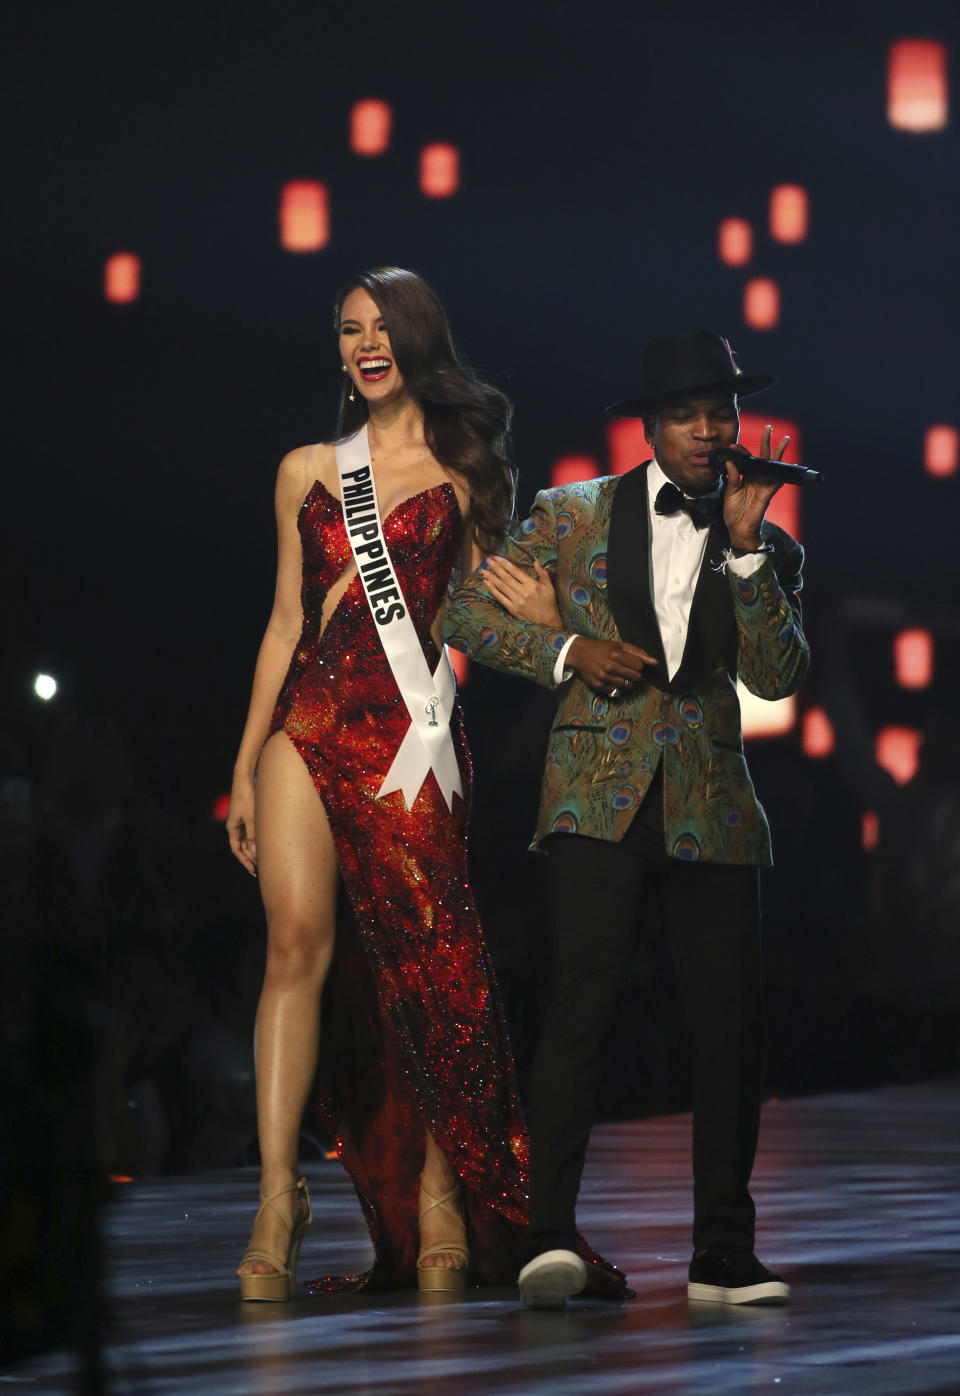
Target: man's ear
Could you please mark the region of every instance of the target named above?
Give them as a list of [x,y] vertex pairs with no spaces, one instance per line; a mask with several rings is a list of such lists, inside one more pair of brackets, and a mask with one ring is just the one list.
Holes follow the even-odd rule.
[[642,417],[645,438],[648,445],[653,449],[655,445],[655,436],[656,414]]

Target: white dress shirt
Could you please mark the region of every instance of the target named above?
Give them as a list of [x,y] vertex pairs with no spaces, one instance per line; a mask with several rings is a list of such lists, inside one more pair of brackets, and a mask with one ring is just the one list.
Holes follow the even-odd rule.
[[[668,679],[672,679],[680,667],[687,638],[691,608],[709,536],[709,528],[696,529],[688,513],[680,510],[671,515],[656,514],[654,504],[660,489],[670,482],[655,459],[647,466],[648,510],[650,545],[648,566],[650,589],[664,651]],[[763,554],[747,554],[739,559],[727,554],[727,564],[734,575],[749,576],[760,567],[765,559]],[[571,635],[558,655],[553,675],[556,685],[568,679],[573,671],[565,666],[567,653],[576,635]],[[720,496],[720,488],[708,497]]]

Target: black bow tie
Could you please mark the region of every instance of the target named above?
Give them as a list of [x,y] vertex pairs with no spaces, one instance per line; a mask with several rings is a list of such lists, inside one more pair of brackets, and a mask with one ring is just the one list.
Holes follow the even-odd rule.
[[671,483],[666,483],[660,489],[655,499],[654,508],[657,514],[669,516],[679,511],[687,512],[697,530],[708,527],[712,524],[721,522],[723,517],[723,502],[720,496],[709,498],[686,498],[678,487]]

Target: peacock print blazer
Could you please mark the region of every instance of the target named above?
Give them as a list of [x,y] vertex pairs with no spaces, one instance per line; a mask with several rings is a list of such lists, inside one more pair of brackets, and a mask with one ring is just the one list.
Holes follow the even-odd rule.
[[761,536],[774,550],[748,579],[724,569],[722,551],[730,542],[722,523],[711,527],[691,610],[686,646],[679,671],[668,681],[652,594],[645,462],[624,476],[600,478],[540,492],[518,534],[501,551],[512,563],[531,571],[534,557],[552,574],[561,622],[558,631],[512,618],[488,592],[480,568],[452,595],[440,621],[446,643],[480,662],[554,688],[553,671],[560,650],[570,635],[636,644],[659,658],[637,685],[613,700],[590,689],[577,674],[560,686],[559,704],[548,746],[534,847],[553,832],[577,833],[610,841],[622,838],[662,761],[666,850],[678,859],[768,866],[772,862],[768,822],[754,790],[744,755],[736,679],[764,700],[783,698],[798,690],[809,664],[809,648],[801,627],[802,547],[780,528],[765,521]]

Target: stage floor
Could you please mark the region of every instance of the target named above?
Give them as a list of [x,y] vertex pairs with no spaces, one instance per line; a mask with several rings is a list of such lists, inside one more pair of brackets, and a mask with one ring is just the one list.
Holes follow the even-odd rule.
[[[587,1396],[603,1393],[741,1393],[765,1391],[882,1396],[960,1392],[960,1081],[768,1104],[754,1179],[759,1221],[758,1254],[793,1284],[793,1302],[782,1310],[688,1304],[685,1291],[690,1215],[689,1116],[607,1126],[596,1129],[581,1197],[580,1224],[594,1245],[625,1269],[638,1297],[622,1306],[573,1301],[565,1313],[530,1313],[519,1308],[513,1290],[475,1290],[456,1298],[402,1294],[306,1297],[284,1306],[239,1303],[232,1274],[253,1217],[257,1175],[245,1169],[131,1184],[106,1214],[109,1309],[105,1357],[109,1392],[148,1396],[265,1396],[332,1391],[349,1396],[412,1396],[421,1393]],[[338,1163],[308,1169],[315,1220],[304,1246],[300,1277],[365,1269],[370,1252],[360,1212]],[[74,1391],[72,1358],[58,1353],[18,1365],[0,1384],[38,1394]]]

